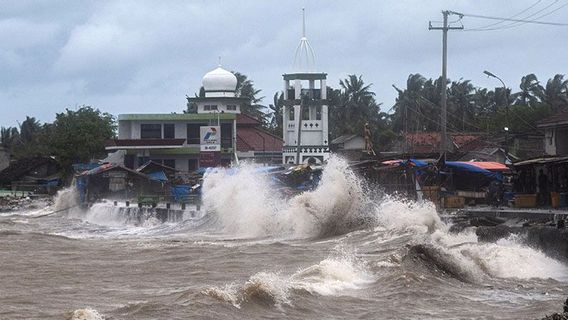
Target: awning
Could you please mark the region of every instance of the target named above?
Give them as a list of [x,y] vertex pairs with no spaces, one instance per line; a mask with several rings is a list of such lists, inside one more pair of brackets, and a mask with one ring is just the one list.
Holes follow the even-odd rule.
[[405,160],[398,159],[394,160],[389,160],[381,162],[381,164],[386,165],[392,166],[399,165],[401,166],[404,165],[408,166],[409,165],[411,166],[422,167],[429,165],[427,164],[432,162],[432,160],[428,159],[423,160],[415,159],[411,159]]
[[481,167],[478,162],[466,162],[446,161],[445,166],[452,169],[465,172],[481,174],[488,178],[496,180],[502,181],[503,178],[501,172],[493,172]]
[[514,163],[513,165],[515,166],[532,165],[539,164],[560,163],[568,162],[568,157],[564,156],[566,157],[557,157],[541,158],[537,158],[523,161]]
[[492,171],[508,171],[509,169],[506,165],[496,162],[486,162],[473,161],[469,162],[465,162],[465,163],[473,165],[479,168],[480,168]]

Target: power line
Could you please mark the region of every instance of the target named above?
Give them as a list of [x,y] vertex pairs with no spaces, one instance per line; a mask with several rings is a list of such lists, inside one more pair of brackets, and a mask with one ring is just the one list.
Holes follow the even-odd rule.
[[464,31],[487,31],[502,30],[514,28],[523,25],[527,23],[532,23],[543,24],[559,26],[567,26],[568,24],[553,23],[537,21],[536,20],[549,15],[559,10],[568,5],[568,3],[565,4],[551,11],[546,13],[539,16],[534,19],[523,22],[513,22],[500,27],[495,28],[477,29],[469,29]]
[[[521,11],[516,14],[509,17],[507,18],[513,18],[517,17],[523,13],[531,9],[540,3],[543,0],[538,0],[532,5]],[[495,26],[501,24],[505,22],[506,21],[499,21],[490,24],[473,29],[466,29],[470,31],[476,30],[480,30]],[[559,0],[555,0],[557,1]]]
[[[500,28],[486,29],[469,29],[465,31],[481,31],[498,30],[505,29],[518,26],[524,24],[528,23],[544,25],[561,26],[568,26],[568,23],[561,23],[541,21],[536,20],[551,14],[567,6],[568,6],[568,2],[550,12],[544,14],[532,20],[518,19],[488,16],[471,14],[467,14],[456,12],[451,12],[451,13],[462,16],[467,17],[487,19],[493,20],[508,21],[513,21],[516,25],[511,24]],[[521,23],[517,25],[516,23]]]

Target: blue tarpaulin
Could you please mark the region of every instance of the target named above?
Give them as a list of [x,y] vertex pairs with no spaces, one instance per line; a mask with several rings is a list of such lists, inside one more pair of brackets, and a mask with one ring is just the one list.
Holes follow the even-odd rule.
[[60,181],[60,179],[59,178],[56,178],[48,180],[40,184],[46,187],[57,187],[59,185]]
[[164,182],[168,181],[168,180],[164,172],[162,171],[158,171],[156,172],[148,173],[147,175],[151,181],[152,180],[157,181]]
[[179,202],[186,201],[189,195],[191,190],[191,186],[187,184],[182,184],[184,185],[176,185],[171,187],[170,192],[174,200],[174,201]]

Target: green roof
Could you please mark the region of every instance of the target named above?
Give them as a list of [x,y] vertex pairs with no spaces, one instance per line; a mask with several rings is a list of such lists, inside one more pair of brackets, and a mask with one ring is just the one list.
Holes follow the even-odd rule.
[[213,119],[228,120],[232,120],[236,119],[236,114],[232,113],[203,113],[199,114],[195,113],[168,113],[170,114],[164,113],[160,114],[118,114],[118,121],[125,120],[137,120],[150,121],[154,120],[158,121],[165,120],[169,121],[176,120],[184,121],[197,120],[208,120]]
[[183,148],[161,149],[151,149],[150,152],[151,155],[176,155],[195,154],[199,154],[200,152],[200,148],[198,147],[183,147]]

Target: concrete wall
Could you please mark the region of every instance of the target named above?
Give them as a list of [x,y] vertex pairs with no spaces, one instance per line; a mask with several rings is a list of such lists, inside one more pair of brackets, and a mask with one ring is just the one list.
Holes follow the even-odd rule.
[[556,146],[555,131],[553,128],[549,128],[545,130],[544,144],[545,148],[545,153],[548,155],[555,155],[556,153]]

